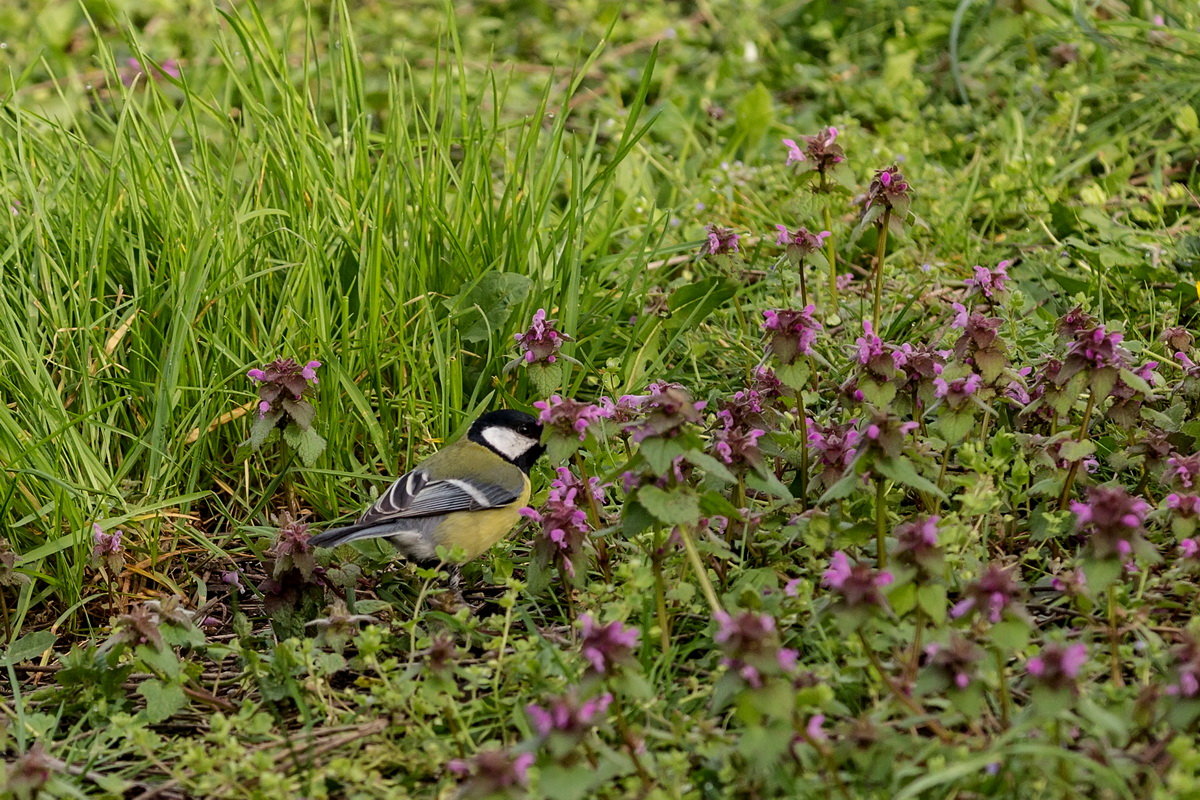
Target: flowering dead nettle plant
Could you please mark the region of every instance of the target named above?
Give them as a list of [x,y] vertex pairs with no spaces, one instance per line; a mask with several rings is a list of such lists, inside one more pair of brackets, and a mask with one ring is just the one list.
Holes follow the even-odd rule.
[[781,676],[789,680],[796,668],[797,651],[781,646],[775,620],[771,615],[752,611],[743,611],[734,615],[721,611],[715,615],[717,629],[713,639],[720,647],[723,653],[721,664],[729,670],[730,677],[740,685],[754,689],[761,689],[775,676]]
[[534,553],[542,566],[555,565],[571,580],[579,579],[586,572],[587,562],[580,559],[585,555],[584,545],[588,534],[594,530],[585,507],[589,502],[595,508],[603,505],[605,492],[598,478],[590,478],[586,483],[574,475],[567,467],[558,468],[558,476],[552,483],[546,502],[541,511],[526,507],[520,510],[521,515],[540,524],[542,529],[534,544]]
[[325,441],[314,427],[316,411],[308,399],[315,394],[318,381],[317,370],[322,366],[321,362],[313,360],[301,365],[290,359],[277,359],[264,367],[249,370],[247,376],[258,385],[259,400],[256,419],[252,426],[247,444],[254,450],[260,449],[276,429],[281,430],[284,439],[296,452],[306,466],[312,466],[325,448]]
[[610,675],[632,661],[633,653],[639,642],[640,633],[637,628],[625,625],[619,621],[602,624],[596,622],[590,614],[584,614],[580,617],[581,635],[580,652],[589,665],[588,672],[598,675]]
[[571,336],[559,330],[555,319],[549,319],[546,309],[540,307],[534,314],[529,326],[524,332],[515,334],[514,338],[520,347],[520,354],[504,367],[504,372],[509,372],[519,365],[524,365],[537,394],[544,397],[557,390],[562,383],[563,377],[562,361],[578,364],[576,360],[560,352],[563,344],[572,340]]
[[578,450],[593,432],[598,421],[611,419],[616,412],[616,405],[608,398],[602,398],[598,404],[584,403],[554,394],[544,401],[537,401],[533,405],[539,412],[539,421],[543,426],[548,458],[553,463],[561,462]]
[[98,523],[93,523],[93,545],[91,553],[91,558],[93,565],[103,570],[107,578],[111,580],[118,576],[124,571],[125,563],[125,548],[122,542],[123,536],[123,530],[115,530],[110,533],[104,531]]
[[732,229],[721,227],[714,224],[705,225],[706,237],[705,243],[701,251],[702,255],[715,256],[728,256],[739,252],[740,235]]
[[493,750],[481,751],[470,759],[451,759],[446,766],[448,771],[460,779],[459,792],[456,797],[468,800],[509,796],[529,785],[528,773],[535,760],[534,754],[529,752],[518,753],[507,750]]
[[269,577],[258,587],[263,596],[264,607],[281,639],[289,635],[301,635],[306,621],[316,618],[324,603],[326,581],[324,568],[317,564],[307,524],[285,518],[272,543],[265,552],[270,570]]

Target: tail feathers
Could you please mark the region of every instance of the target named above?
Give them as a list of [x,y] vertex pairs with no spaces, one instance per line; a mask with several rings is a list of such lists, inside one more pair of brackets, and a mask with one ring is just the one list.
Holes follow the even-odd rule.
[[373,538],[386,538],[404,557],[417,562],[424,562],[436,557],[435,547],[422,534],[420,530],[399,529],[394,525],[384,525],[365,523],[331,529],[311,537],[309,543],[316,547],[332,548],[353,542]]
[[386,528],[377,525],[363,524],[355,524],[331,529],[311,537],[309,542],[312,546],[333,548],[354,541],[388,535],[390,531]]

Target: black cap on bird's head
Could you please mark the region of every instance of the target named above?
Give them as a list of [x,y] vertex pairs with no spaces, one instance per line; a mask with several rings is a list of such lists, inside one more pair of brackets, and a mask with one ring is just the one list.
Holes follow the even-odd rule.
[[546,449],[541,443],[542,427],[535,417],[520,411],[510,410],[499,410],[484,413],[473,423],[468,433],[469,440],[486,447],[527,472]]

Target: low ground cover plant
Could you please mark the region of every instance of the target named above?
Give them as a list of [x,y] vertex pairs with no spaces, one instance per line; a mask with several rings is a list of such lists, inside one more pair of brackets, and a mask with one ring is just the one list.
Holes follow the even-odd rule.
[[[550,19],[498,35],[490,7],[470,21],[420,6],[408,22],[416,51],[393,57],[380,44],[396,27],[338,5],[325,11],[281,5],[212,14],[218,37],[193,39],[162,14],[159,27],[97,13],[76,35],[97,63],[82,79],[64,43],[14,83],[1,173],[11,213],[0,236],[11,266],[0,311],[1,601],[3,790],[16,797],[814,797],[1187,797],[1197,792],[1200,632],[1194,621],[1200,565],[1200,346],[1196,345],[1195,88],[1181,89],[1196,70],[1196,14],[1180,3],[1150,16],[1123,9],[906,9],[868,2],[857,19],[821,3],[765,8],[763,20],[653,7],[638,17],[574,7],[537,10],[625,43],[580,51],[574,70],[515,79],[474,64],[470,48],[489,41],[514,63],[546,65],[557,34]],[[466,567],[466,605],[444,592],[445,570],[395,564],[379,541],[325,551],[309,543],[487,408],[520,407],[541,415],[549,453],[512,539]]]

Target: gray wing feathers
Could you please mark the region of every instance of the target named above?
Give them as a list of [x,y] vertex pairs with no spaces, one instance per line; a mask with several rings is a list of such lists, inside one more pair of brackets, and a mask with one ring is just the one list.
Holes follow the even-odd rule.
[[415,470],[396,480],[354,524],[326,531],[313,537],[310,541],[313,546],[332,547],[367,538],[388,537],[396,547],[411,558],[431,558],[433,553],[432,536],[441,516],[454,512],[481,510],[512,504],[519,496],[519,491],[492,484],[485,484],[456,479],[432,480],[422,470]]

